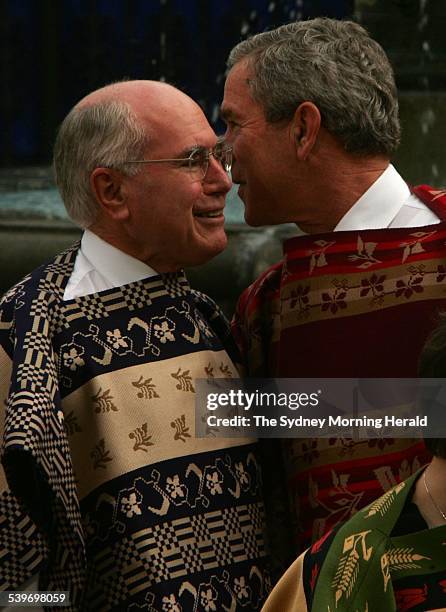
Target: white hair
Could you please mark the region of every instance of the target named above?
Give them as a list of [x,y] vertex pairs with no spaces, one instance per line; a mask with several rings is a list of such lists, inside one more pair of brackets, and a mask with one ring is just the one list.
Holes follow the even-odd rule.
[[61,124],[55,141],[53,162],[56,182],[69,216],[76,224],[83,228],[90,226],[96,219],[99,210],[99,206],[91,190],[90,181],[91,172],[97,167],[115,168],[128,175],[135,175],[139,170],[138,165],[125,165],[125,161],[141,158],[147,146],[147,135],[129,104],[121,101],[105,101],[86,106],[75,106]]

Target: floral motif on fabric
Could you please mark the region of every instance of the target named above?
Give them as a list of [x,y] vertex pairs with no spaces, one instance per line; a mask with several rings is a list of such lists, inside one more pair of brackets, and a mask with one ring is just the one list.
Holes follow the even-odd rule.
[[234,584],[233,589],[236,594],[238,600],[242,602],[250,598],[250,593],[251,589],[248,587],[245,576],[241,576],[240,578],[234,578]]
[[422,242],[427,240],[431,237],[435,235],[436,231],[430,232],[425,232],[419,231],[419,232],[410,233],[410,237],[415,238],[404,242],[399,245],[403,249],[402,260],[403,264],[410,256],[426,252],[422,245]]
[[223,481],[218,471],[213,471],[215,472],[206,474],[206,485],[211,494],[211,495],[222,494],[223,492],[221,485],[222,485]]
[[216,604],[217,598],[217,593],[213,587],[209,585],[209,587],[200,591],[200,602],[205,612],[216,612],[217,610]]
[[164,596],[162,600],[163,605],[162,607],[162,611],[165,612],[182,612],[182,607],[177,600],[174,594],[170,594],[169,596]]
[[66,433],[70,436],[78,433],[82,432],[82,430],[78,423],[77,417],[72,410],[64,418],[64,425]]
[[250,481],[250,475],[245,469],[243,462],[239,462],[234,465],[237,478],[242,488],[247,487],[249,487]]
[[370,277],[361,279],[361,286],[360,297],[365,297],[369,295],[370,292],[373,297],[373,301],[381,304],[385,295],[384,288],[384,283],[386,279],[386,274],[378,274],[373,273]]
[[139,501],[135,492],[131,492],[128,497],[121,497],[121,510],[129,519],[136,515],[141,515],[140,501]]
[[233,378],[233,374],[229,366],[226,364],[221,363],[219,367],[220,373],[226,378]]
[[137,397],[141,399],[149,399],[160,398],[160,396],[155,389],[156,389],[156,385],[152,382],[152,378],[148,378],[146,379],[141,375],[137,381],[133,381],[132,385],[138,389]]
[[[364,492],[352,490],[349,486],[350,474],[337,474],[333,468],[331,472],[332,486],[325,485],[320,496],[319,485],[316,479],[309,475],[308,480],[308,503],[313,510],[322,511],[323,516],[314,520],[313,525],[313,539],[318,539],[328,530],[326,529],[346,520],[356,513],[360,506]],[[328,495],[325,494],[328,487]]]
[[379,243],[373,242],[364,242],[360,235],[358,235],[357,242],[357,253],[355,254],[348,255],[348,259],[353,262],[360,261],[363,262],[355,267],[362,269],[366,269],[373,265],[377,263],[381,263],[381,260],[375,257],[373,254],[375,250]]
[[180,499],[185,497],[187,493],[187,487],[180,482],[179,474],[176,474],[171,477],[169,475],[166,479],[165,489],[169,496],[174,500]]
[[423,279],[425,272],[425,266],[421,265],[419,266],[410,266],[408,270],[410,274],[409,278],[406,280],[399,279],[396,283],[395,297],[399,298],[399,297],[403,296],[407,299],[411,298],[413,294],[418,294],[424,292],[423,283]]
[[96,469],[100,468],[105,469],[107,464],[114,459],[110,456],[110,451],[105,449],[105,441],[103,437],[95,446],[90,455],[93,460],[93,468]]
[[108,389],[103,392],[101,387],[96,394],[91,397],[92,402],[95,407],[95,413],[104,413],[112,411],[116,412],[119,410],[113,402],[113,396],[111,396],[111,391],[112,390]]
[[189,432],[189,427],[186,427],[186,418],[184,414],[178,418],[171,422],[171,427],[175,429],[174,440],[180,440],[184,442],[186,441],[186,438],[190,438],[191,436]]
[[85,365],[85,361],[81,358],[84,352],[80,347],[72,346],[68,351],[63,353],[63,359],[64,365],[72,371],[76,371],[76,369]]
[[136,451],[141,450],[144,452],[148,452],[148,447],[152,446],[155,444],[151,441],[153,436],[148,433],[148,426],[147,422],[136,428],[131,432],[129,434],[129,438],[134,441],[133,450]]
[[108,329],[106,333],[107,340],[115,349],[119,349],[121,347],[127,348],[128,346],[127,340],[121,335],[121,331],[117,328],[112,331]]
[[178,381],[176,388],[181,391],[196,393],[192,382],[192,377],[190,374],[190,370],[186,370],[182,372],[180,367],[175,373],[171,373],[171,376]]
[[156,323],[153,325],[153,329],[155,337],[158,338],[161,343],[164,344],[169,341],[175,341],[175,337],[173,333],[175,326],[173,322],[167,319],[160,323]]
[[312,274],[313,270],[318,267],[323,267],[328,265],[326,257],[326,253],[329,248],[335,244],[335,240],[330,242],[322,240],[319,240],[314,242],[314,243],[318,248],[309,252],[310,257],[309,268],[309,273]]

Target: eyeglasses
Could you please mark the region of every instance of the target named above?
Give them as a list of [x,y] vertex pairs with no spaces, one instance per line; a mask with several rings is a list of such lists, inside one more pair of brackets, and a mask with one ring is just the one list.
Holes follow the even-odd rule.
[[229,173],[232,166],[232,147],[227,145],[224,141],[218,141],[216,145],[211,149],[204,147],[197,147],[193,149],[188,157],[182,158],[139,160],[130,160],[123,163],[128,164],[172,163],[182,167],[186,167],[191,173],[195,175],[202,181],[205,177],[208,170],[211,156],[220,163],[224,170]]

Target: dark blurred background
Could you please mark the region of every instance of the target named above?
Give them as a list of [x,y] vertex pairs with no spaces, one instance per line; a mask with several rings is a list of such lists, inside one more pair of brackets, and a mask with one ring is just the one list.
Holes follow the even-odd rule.
[[[444,145],[446,133],[446,0],[32,0],[0,0],[0,81],[2,85],[0,100],[0,293],[29,271],[75,240],[80,233],[69,221],[53,183],[50,162],[57,127],[70,108],[87,93],[112,81],[124,78],[163,79],[182,89],[200,103],[217,132],[224,131],[217,116],[223,90],[226,58],[234,44],[250,35],[295,20],[321,16],[356,19],[383,45],[393,64],[400,96],[400,112],[403,130],[402,144],[393,161],[407,182],[446,185],[446,158]],[[260,271],[280,257],[282,239],[287,232],[296,233],[296,226],[259,229],[248,228],[243,222],[243,208],[234,189],[229,194],[226,207],[227,231],[230,239],[228,249],[208,264],[190,272],[192,283],[209,293],[230,313],[237,295]]]
[[240,0],[0,0],[0,72],[2,87],[0,102],[0,166],[49,164],[56,127],[69,109],[85,94],[111,81],[124,78],[164,79],[182,89],[201,103],[212,123],[218,128],[218,105],[221,100],[227,54],[234,44],[251,34],[294,20],[323,15],[338,18],[356,18],[366,26],[388,52],[395,66],[400,90],[436,91],[445,89],[446,25],[446,0]]
[[297,18],[305,18],[322,14],[338,17],[352,15],[354,0],[311,0],[274,2],[262,0],[60,0],[0,0],[0,72],[3,92],[0,101],[1,166],[49,163],[56,128],[70,108],[87,93],[109,82],[123,78],[163,79],[182,89],[201,103],[211,120],[215,122],[222,93],[226,57],[231,47],[243,37]]

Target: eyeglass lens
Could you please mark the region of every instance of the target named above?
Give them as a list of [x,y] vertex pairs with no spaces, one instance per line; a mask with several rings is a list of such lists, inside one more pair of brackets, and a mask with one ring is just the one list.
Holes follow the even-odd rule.
[[232,148],[219,144],[211,151],[203,148],[195,151],[189,156],[189,167],[191,171],[195,171],[200,170],[203,178],[205,177],[209,167],[210,157],[212,154],[216,160],[220,163],[226,172],[230,172],[232,163]]

